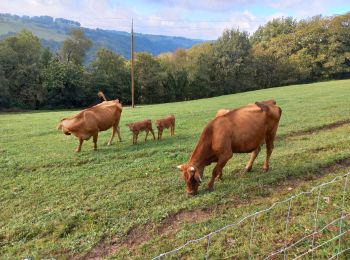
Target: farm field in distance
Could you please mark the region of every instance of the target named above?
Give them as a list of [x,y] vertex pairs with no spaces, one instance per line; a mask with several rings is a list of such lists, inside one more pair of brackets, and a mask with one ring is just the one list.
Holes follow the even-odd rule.
[[[123,110],[120,124],[123,143],[116,137],[112,146],[106,146],[111,130],[99,134],[97,151],[92,151],[92,140],[84,142],[81,153],[74,153],[78,142],[73,136],[66,136],[55,128],[61,118],[73,116],[78,111],[45,111],[22,113],[0,113],[0,259],[17,259],[30,256],[35,258],[80,259],[100,258],[121,259],[149,259],[240,219],[248,214],[267,207],[273,202],[286,198],[301,190],[307,190],[350,170],[350,80],[340,80],[267,89],[199,100],[155,105],[138,106],[133,110],[127,106]],[[250,154],[235,154],[223,170],[223,181],[216,182],[213,193],[204,191],[214,165],[207,167],[197,196],[189,197],[185,192],[185,184],[176,166],[187,161],[204,126],[212,119],[219,108],[234,108],[260,100],[275,99],[283,111],[268,174],[262,172],[262,165],[266,155],[264,146],[250,173],[242,173]],[[137,146],[131,143],[132,135],[125,124],[144,119],[156,119],[173,113],[176,117],[175,137],[170,137],[170,130],[164,130],[162,141],[144,140],[145,133],[140,133]],[[213,243],[210,253],[214,259],[247,258],[245,250],[235,251],[231,240],[224,239]],[[284,244],[276,236],[277,230],[265,228],[264,233],[265,242],[258,248],[253,248],[253,253],[260,259]],[[203,246],[191,249],[177,256],[186,259],[203,259]],[[332,256],[334,249],[325,247],[316,252],[319,257]],[[332,200],[332,193],[343,188],[335,186],[326,193]],[[290,230],[290,236],[302,232],[296,228]],[[333,202],[338,205],[341,199],[336,195]],[[348,190],[346,204],[350,209],[349,194]],[[333,211],[324,206],[324,213]],[[304,200],[298,204],[308,206]],[[279,213],[285,217],[285,210]]]

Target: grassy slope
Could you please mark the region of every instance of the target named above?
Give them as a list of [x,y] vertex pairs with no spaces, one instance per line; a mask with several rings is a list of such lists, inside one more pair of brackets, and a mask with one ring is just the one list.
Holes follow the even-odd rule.
[[[87,252],[103,238],[121,241],[133,227],[157,226],[170,215],[183,210],[213,208],[214,218],[206,219],[195,225],[181,224],[176,234],[151,237],[143,245],[132,248],[123,247],[117,254],[117,258],[148,258],[179,245],[189,239],[198,237],[235,220],[246,214],[269,204],[276,194],[274,188],[284,181],[309,179],[315,176],[317,169],[350,156],[349,125],[312,134],[278,139],[271,163],[271,172],[262,175],[261,169],[265,151],[258,157],[253,172],[245,175],[239,174],[249,158],[248,154],[234,155],[224,170],[224,181],[217,183],[214,192],[207,194],[202,186],[200,195],[189,199],[184,192],[184,183],[174,166],[187,160],[204,125],[214,116],[217,109],[237,107],[254,101],[275,98],[283,110],[278,136],[285,136],[290,133],[314,128],[349,118],[350,110],[348,103],[350,92],[350,80],[346,80],[263,90],[195,101],[137,107],[134,111],[124,108],[121,123],[124,142],[115,144],[111,147],[104,146],[111,132],[99,134],[99,151],[93,152],[91,141],[84,144],[82,154],[73,153],[77,141],[54,130],[59,119],[76,113],[71,111],[6,114],[0,114],[0,168],[1,172],[0,195],[0,254],[7,258],[29,255],[40,257],[67,256]],[[141,135],[137,146],[131,145],[131,135],[125,127],[126,123],[146,118],[154,119],[170,113],[176,114],[177,120],[176,136],[171,139],[165,131],[163,141],[144,143]],[[237,201],[244,203],[239,207],[230,207],[216,216],[215,206],[233,203]],[[206,170],[204,183],[209,180],[211,166]]]
[[67,37],[67,35],[55,31],[51,29],[41,27],[36,25],[32,23],[24,23],[20,21],[4,21],[0,20],[0,35],[5,34],[9,32],[14,32],[16,33],[24,29],[24,28],[31,31],[32,32],[37,36],[42,39],[58,41],[59,42],[64,41]]

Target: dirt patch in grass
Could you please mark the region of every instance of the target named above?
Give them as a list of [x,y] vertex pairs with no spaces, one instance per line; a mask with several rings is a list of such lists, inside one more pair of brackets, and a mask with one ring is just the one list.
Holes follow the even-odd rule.
[[182,211],[172,214],[162,221],[162,224],[158,227],[156,231],[158,235],[167,234],[173,234],[177,232],[179,230],[180,224],[185,223],[196,223],[208,218],[209,217],[213,215],[213,209],[196,209],[188,211],[184,210],[180,210]]
[[338,170],[343,169],[349,167],[350,167],[350,158],[344,158],[344,159],[337,161],[337,162],[322,168],[318,171],[319,176],[320,175],[323,175],[334,172]]
[[[87,255],[77,258],[84,259],[100,259],[109,256],[114,255],[123,248],[131,250],[141,245],[155,236],[161,236],[172,237],[180,230],[182,225],[187,223],[194,224],[199,223],[223,212],[228,208],[241,206],[248,203],[252,203],[255,199],[259,199],[258,197],[247,200],[237,199],[225,204],[217,205],[213,207],[204,209],[182,210],[165,218],[160,225],[151,224],[147,224],[143,226],[137,226],[132,228],[125,237],[124,239],[119,239],[116,237],[102,239]],[[270,185],[266,188],[274,191],[274,193],[280,193],[282,196],[292,191],[288,188],[294,188],[306,181],[311,181],[319,178],[323,176],[342,169],[350,167],[350,158],[345,158],[330,165],[325,166],[316,171],[312,178],[300,179],[291,178],[277,185]]]
[[329,124],[304,130],[293,132],[283,135],[277,135],[277,139],[282,139],[290,137],[296,137],[310,134],[314,134],[321,131],[334,129],[342,126],[346,124],[350,124],[350,119],[346,119],[348,120],[343,120],[339,121]]
[[290,178],[280,183],[274,183],[276,184],[266,186],[265,188],[270,190],[281,195],[282,196],[293,191],[293,190],[301,185],[301,184],[316,180],[324,176],[350,167],[350,156],[349,158],[345,158],[335,162],[329,165],[324,166],[317,170],[313,172],[313,174],[306,175],[304,178]]
[[109,238],[105,238],[100,241],[87,255],[78,258],[86,260],[95,260],[100,259],[104,257],[110,256],[115,254],[123,248],[127,248],[130,250],[142,244],[156,235],[165,235],[170,236],[177,233],[179,231],[181,224],[186,223],[196,223],[206,219],[213,215],[213,210],[198,209],[187,211],[183,210],[174,214],[169,215],[159,226],[148,224],[144,226],[137,226],[132,228],[125,237],[126,238],[117,240],[117,237]]
[[152,231],[153,229],[151,225],[148,224],[144,226],[137,226],[131,229],[127,234],[124,239],[118,239],[116,236],[111,238],[110,237],[104,238],[92,249],[89,253],[82,257],[77,257],[78,259],[91,260],[96,260],[113,255],[114,255],[123,248],[131,249],[135,247],[140,245],[146,241],[151,238]]
[[97,260],[107,256],[112,255],[116,253],[120,247],[120,245],[116,237],[112,237],[114,238],[105,238],[100,241],[89,253],[84,256],[74,256],[73,259],[82,259]]

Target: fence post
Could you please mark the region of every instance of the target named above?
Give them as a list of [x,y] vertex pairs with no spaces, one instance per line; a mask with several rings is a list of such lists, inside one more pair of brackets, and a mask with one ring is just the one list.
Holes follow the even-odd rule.
[[[317,230],[317,222],[319,205],[321,190],[322,187],[320,187],[318,192],[316,208],[314,218],[314,229],[312,239],[312,248],[314,247],[315,235],[315,234]],[[312,251],[312,260],[314,257],[314,251]]]
[[206,253],[205,259],[208,260],[209,258],[209,250],[211,239],[211,233],[208,237],[208,239]]
[[284,253],[284,260],[288,259],[287,258],[286,252],[288,236],[288,231],[289,219],[291,208],[292,201],[293,197],[292,196],[290,200],[289,201],[289,203],[288,212],[286,220],[285,234],[285,238]]
[[252,225],[250,237],[249,252],[249,258],[252,259],[252,254],[251,250],[252,246],[253,234],[254,233],[256,220],[257,214],[255,215],[254,216]]
[[[339,231],[339,235],[343,234],[342,233],[342,229],[344,213],[345,200],[345,196],[347,188],[348,178],[349,175],[347,175],[345,181],[343,192],[342,203],[342,208],[340,223]],[[341,237],[340,235],[338,242],[338,247],[337,260],[339,259],[339,255],[341,250],[340,251],[341,245]]]

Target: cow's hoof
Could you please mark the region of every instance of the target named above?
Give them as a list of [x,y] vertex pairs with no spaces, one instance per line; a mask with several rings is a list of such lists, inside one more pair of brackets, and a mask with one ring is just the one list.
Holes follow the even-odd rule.
[[207,187],[206,190],[208,192],[212,192],[214,190],[213,187]]
[[246,168],[245,167],[244,172],[248,173],[246,172],[251,172],[252,171],[252,167],[248,168]]
[[265,172],[265,173],[269,171],[269,168],[263,168],[263,172]]

